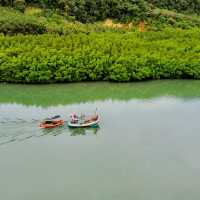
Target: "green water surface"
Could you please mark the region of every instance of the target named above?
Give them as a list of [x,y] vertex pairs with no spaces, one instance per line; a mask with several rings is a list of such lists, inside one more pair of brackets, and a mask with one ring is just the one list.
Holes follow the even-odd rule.
[[92,101],[109,99],[116,100],[123,100],[127,101],[133,98],[140,99],[146,99],[164,96],[189,97],[200,97],[200,81],[196,80],[168,80],[164,81],[154,81],[144,82],[128,83],[120,84],[103,82],[99,83],[84,83],[62,84],[40,85],[32,85],[0,84],[0,103],[19,103],[29,105],[47,106],[61,104],[69,104]]
[[[20,85],[0,84],[0,199],[5,200],[129,200],[200,200],[200,159],[199,155],[200,149],[200,81],[187,80],[183,81],[161,81],[123,84],[105,83],[86,83],[43,85]],[[59,114],[67,121],[71,112],[86,113],[91,113],[97,108],[101,118],[99,128],[77,129],[70,129],[66,126],[51,130],[41,130],[38,126],[39,122],[44,118]]]

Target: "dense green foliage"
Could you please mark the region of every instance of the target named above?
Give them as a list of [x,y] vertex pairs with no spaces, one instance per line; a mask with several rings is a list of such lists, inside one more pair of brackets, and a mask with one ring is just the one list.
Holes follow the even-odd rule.
[[161,30],[164,28],[169,27],[174,28],[189,29],[195,27],[200,27],[200,17],[192,15],[186,15],[179,13],[163,9],[154,9],[153,11],[152,9],[151,16],[147,20],[153,30]]
[[22,34],[40,34],[48,32],[49,33],[57,33],[61,35],[64,35],[74,33],[85,33],[87,34],[91,32],[93,32],[118,31],[116,30],[112,30],[103,26],[102,25],[101,23],[89,24],[83,24],[79,22],[66,20],[63,16],[57,14],[57,13],[50,10],[44,10],[37,8],[26,8],[26,9],[25,13],[22,13],[16,10],[9,8],[4,7],[0,7],[0,33],[3,33],[7,35],[14,35],[19,33]]
[[168,78],[185,78],[200,79],[200,35],[198,29],[188,30],[189,31],[167,30],[161,32],[131,33],[121,33],[81,34],[74,34],[67,36],[50,35],[30,36],[15,36],[11,37],[5,36],[0,36],[0,81],[7,82],[41,83],[58,82],[91,81],[105,80],[126,82],[131,81]]
[[148,10],[146,2],[143,0],[101,0],[97,1],[91,0],[67,0],[69,1],[65,1],[68,11],[69,15],[74,16],[78,21],[85,22],[92,22],[100,20],[103,20],[107,18],[114,18],[123,21],[129,21],[132,19],[137,19],[145,18]]
[[106,18],[112,18],[117,19],[121,21],[129,21],[133,19],[138,20],[142,20],[148,17],[151,10],[156,7],[169,9],[170,10],[175,10],[179,12],[193,13],[200,14],[200,0],[140,0],[0,0],[0,5],[9,5],[14,7],[22,11],[25,9],[25,5],[37,5],[41,7],[46,8],[56,9],[60,11],[63,15],[67,16],[71,16],[75,19],[82,22],[92,22],[100,20],[104,20]]
[[[122,2],[118,0],[108,1],[110,0],[95,1],[77,0],[63,1],[63,2],[71,5],[67,5],[64,4],[62,10],[60,5],[55,1],[51,5],[51,7],[59,7],[62,11],[51,9],[43,9],[35,6],[31,7],[28,6],[24,9],[22,0],[16,0],[12,3],[18,10],[22,10],[25,12],[23,13],[12,8],[4,7],[0,7],[0,32],[8,35],[12,35],[20,33],[25,34],[39,34],[48,32],[49,33],[57,33],[61,35],[65,35],[73,33],[84,33],[88,34],[94,32],[117,31],[106,27],[100,22],[96,23],[81,23],[73,19],[85,22],[93,22],[98,20],[102,20],[108,17],[115,18],[122,21],[132,21],[134,25],[132,30],[137,29],[137,25],[140,20],[145,20],[148,25],[148,30],[161,30],[164,28],[168,27],[188,29],[196,27],[200,27],[200,17],[191,15],[185,15],[172,11],[161,9],[149,9],[144,1],[136,0],[127,0]],[[42,4],[50,6],[49,1],[44,1],[42,2],[35,0],[34,3]],[[27,1],[27,3],[33,3],[33,1]],[[65,13],[65,15],[61,15],[61,13]],[[87,12],[84,12],[86,8]],[[112,6],[110,5],[112,1]]]
[[181,12],[195,13],[200,14],[200,0],[148,0],[148,2],[154,5],[162,8],[166,8],[170,10],[173,9],[178,11]]
[[[19,0],[11,1],[1,0],[0,3],[4,5],[9,4],[17,9],[0,7],[0,33],[4,33],[0,37],[0,82],[37,83],[91,81],[106,80],[124,82],[154,79],[183,78],[200,79],[200,48],[199,44],[200,40],[199,31],[196,27],[200,27],[200,18],[197,16],[190,16],[167,10],[150,8],[146,2],[142,0],[101,0],[97,1],[89,0],[58,0],[54,1],[46,0],[40,0],[30,1]],[[134,21],[130,29],[106,27],[100,22],[92,24],[88,23],[84,24],[73,20],[75,19],[84,22],[92,22],[108,18],[108,17],[123,21]],[[137,21],[146,20],[146,29],[150,32],[139,33]],[[166,7],[171,9],[180,10],[174,7],[169,7],[156,1],[148,1],[160,7]],[[42,5],[45,9],[38,7],[25,7],[25,3],[32,3]],[[154,30],[163,30],[160,32],[155,32]],[[176,28],[175,30],[169,29],[169,27]],[[130,24],[120,24],[126,26]]]
[[[102,22],[94,23],[93,24],[89,23],[84,24],[73,20],[69,17],[65,17],[59,14],[55,11],[48,9],[43,9],[35,7],[26,7],[24,14],[14,9],[6,7],[0,7],[0,33],[3,33],[7,35],[14,35],[19,33],[24,34],[39,34],[48,32],[49,33],[56,33],[62,35],[67,35],[73,33],[84,33],[88,34],[92,32],[106,32],[110,31],[115,32],[125,32],[126,30],[114,28],[105,27]],[[195,27],[200,27],[200,18],[195,16],[191,16],[185,15],[170,11],[159,9],[155,9],[151,12],[151,16],[146,21],[148,24],[148,29],[153,30],[162,30],[163,28],[170,27],[176,28],[189,29]],[[137,23],[135,23],[130,31],[134,31],[138,27]]]
[[13,9],[11,9],[0,7],[0,33],[9,34],[15,34],[19,33],[28,34],[40,34],[46,32],[46,28],[45,27],[42,23],[38,22],[36,18],[30,16],[26,16],[26,17],[21,13],[20,12]]
[[[65,15],[69,15],[74,17],[77,20],[83,22],[92,22],[105,19],[106,18],[110,17],[115,18],[121,20],[130,20],[135,18],[139,18],[140,19],[145,17],[147,13],[148,8],[147,3],[145,0],[100,0],[96,1],[92,0],[53,0],[55,1],[49,0],[26,0],[26,2],[26,3],[31,4],[36,4],[36,3],[41,6],[45,6],[51,8],[58,9],[62,13]],[[10,5],[14,6],[23,10],[23,1],[25,2],[24,0],[14,0],[16,1],[5,0],[3,1],[1,0],[0,4],[5,5]]]

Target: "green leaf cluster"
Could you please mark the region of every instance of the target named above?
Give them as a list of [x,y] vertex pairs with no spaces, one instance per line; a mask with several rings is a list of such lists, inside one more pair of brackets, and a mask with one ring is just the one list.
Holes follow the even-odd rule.
[[2,7],[0,7],[0,33],[9,34],[7,35],[12,35],[20,33],[25,34],[41,34],[46,32],[47,31],[45,25],[37,21],[37,19],[31,16],[26,16],[20,12],[16,10]]
[[200,14],[200,0],[146,0],[153,5],[161,8],[165,8],[171,10],[175,10],[179,12],[189,13],[193,13]]

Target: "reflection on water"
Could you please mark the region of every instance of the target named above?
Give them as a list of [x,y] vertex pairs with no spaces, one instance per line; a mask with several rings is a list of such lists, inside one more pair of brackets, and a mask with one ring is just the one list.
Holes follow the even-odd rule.
[[[81,129],[69,129],[66,122],[65,126],[59,127],[52,129],[40,129],[39,124],[43,119],[51,116],[55,116],[57,114],[61,115],[64,120],[68,120],[69,114],[73,111],[80,111],[81,103],[80,105],[64,106],[60,106],[44,108],[35,106],[28,106],[17,104],[0,104],[0,145],[9,143],[14,142],[18,142],[30,139],[35,137],[50,136],[56,136],[61,134],[65,134],[73,136],[97,134],[99,128]],[[92,110],[88,109],[84,109],[84,112],[88,112],[88,110],[92,112]]]
[[84,128],[70,128],[71,136],[76,136],[83,135],[83,136],[91,134],[93,135],[97,135],[97,133],[100,128],[99,125],[98,127]]
[[0,145],[1,145],[13,142],[21,142],[32,138],[33,137],[38,137],[42,134],[39,131],[35,132],[33,127],[37,124],[35,124],[26,122],[22,123],[15,123],[13,122],[11,123],[7,122],[9,123],[0,124],[1,131],[0,132]]
[[95,83],[84,83],[62,84],[36,85],[5,84],[0,84],[0,103],[13,103],[15,102],[19,104],[30,105],[36,105],[46,107],[54,105],[64,105],[85,102],[92,102],[100,100],[102,101],[107,99],[127,101],[133,99],[141,99],[141,100],[165,96],[174,96],[179,97],[186,98],[200,97],[200,80],[163,80],[161,81],[153,81],[132,83],[120,84],[109,83],[105,82]]
[[[198,98],[189,100],[165,97],[160,98],[145,100],[115,101],[110,100],[102,101],[97,101],[93,103],[86,103],[67,105],[53,106],[45,108],[34,106],[27,106],[19,104],[0,104],[0,145],[7,144],[7,143],[23,141],[44,136],[58,136],[64,134],[70,136],[74,136],[97,135],[101,127],[93,128],[75,128],[75,129],[67,127],[67,121],[71,112],[77,112],[84,113],[90,111],[92,112],[97,106],[103,119],[101,125],[106,130],[102,130],[108,132],[113,132],[114,128],[113,126],[119,126],[119,130],[128,129],[141,128],[143,129],[149,125],[150,127],[157,122],[156,126],[161,130],[167,123],[170,129],[169,123],[179,128],[179,124],[181,120],[189,119],[190,113],[195,119],[193,120],[198,120],[198,116],[194,117],[197,114],[198,108],[200,112],[200,101]],[[48,117],[60,114],[66,122],[64,126],[53,129],[40,129],[38,126],[41,120]],[[164,126],[161,126],[164,121]]]
[[[145,200],[149,199],[156,200],[199,200],[200,171],[200,160],[199,156],[200,146],[200,125],[199,121],[200,111],[200,98],[185,99],[181,98],[163,97],[151,99],[133,99],[128,101],[110,100],[44,107],[36,106],[27,106],[20,104],[0,104],[0,192],[2,200],[42,200],[46,199],[51,200],[57,199],[62,200],[77,200],[81,199],[90,200],[134,200]],[[97,107],[101,116],[100,128],[70,129],[66,125],[55,129],[43,130],[38,127],[39,122],[44,118],[59,114],[66,120],[71,112],[92,112]]]
[[97,133],[100,128],[100,127],[84,128],[68,128],[65,124],[65,126],[58,127],[54,129],[41,129],[43,134],[41,136],[49,135],[56,136],[62,134],[70,133],[68,134],[71,136],[80,136],[93,135],[97,135]]
[[7,121],[9,122],[0,122],[0,129],[3,131],[0,131],[0,146],[6,144],[16,142],[20,142],[34,138],[46,136],[57,136],[61,134],[67,134],[71,136],[80,136],[93,135],[97,135],[97,133],[100,128],[101,127],[85,128],[68,128],[67,125],[51,129],[40,129],[38,125],[39,124],[38,120],[35,124],[35,122],[33,122]]
[[[93,135],[97,135],[97,133],[100,128],[101,127],[83,128],[69,128],[65,126],[61,127],[59,127],[52,129],[44,129],[36,130],[35,128],[35,132],[30,133],[30,130],[29,133],[23,133],[24,128],[21,131],[17,132],[15,128],[13,128],[13,132],[7,132],[3,134],[0,134],[0,146],[6,144],[14,142],[21,142],[30,139],[34,137],[53,136],[57,136],[61,134],[65,134],[69,133],[70,136],[80,136]],[[29,122],[25,125],[30,126]],[[2,126],[1,126],[1,128],[6,128]],[[16,127],[16,123],[14,126]],[[36,125],[37,127],[37,124],[33,124]],[[6,129],[9,131],[11,130]]]

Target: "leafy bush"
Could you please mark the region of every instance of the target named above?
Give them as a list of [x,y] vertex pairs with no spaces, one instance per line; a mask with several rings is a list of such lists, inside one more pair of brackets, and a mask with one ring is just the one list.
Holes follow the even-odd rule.
[[152,29],[156,30],[161,30],[165,27],[170,27],[177,28],[188,29],[196,27],[200,27],[200,17],[195,16],[191,15],[186,15],[171,11],[163,9],[153,9],[150,16],[148,19],[148,23],[151,24]]
[[53,10],[57,10],[65,16],[72,16],[77,20],[84,23],[93,22],[100,20],[104,20],[106,18],[113,18],[122,21],[128,21],[134,19],[141,20],[145,19],[148,15],[151,8],[163,8],[171,10],[175,10],[181,12],[193,14],[194,13],[200,15],[200,0],[0,0],[0,5],[7,6],[15,6],[19,9],[23,11],[24,9],[24,1],[28,5],[37,5],[43,8],[49,8]]
[[42,9],[35,7],[27,7],[24,14],[13,9],[4,7],[0,7],[0,33],[4,33],[6,35],[27,34],[40,34],[48,32],[49,33],[56,33],[60,35],[65,35],[75,33],[84,33],[88,34],[92,32],[105,32],[110,31],[114,32],[118,31],[122,31],[103,26],[102,23],[98,23],[90,24],[91,23],[84,24],[76,21],[72,21],[69,17],[68,20],[54,11],[49,9]]
[[183,78],[200,79],[200,46],[199,29],[194,29],[185,31],[166,29],[165,31],[159,32],[149,32],[141,33],[135,32],[122,34],[109,32],[103,33],[92,33],[88,35],[84,34],[71,34],[67,36],[50,35],[26,36],[19,35],[17,36],[0,36],[0,81],[7,82],[30,83],[70,82],[79,81],[93,81],[106,80],[123,82],[132,81],[136,81],[154,79]]
[[26,11],[25,10],[25,0],[15,0],[13,4],[13,5],[15,8],[16,9],[22,12]]
[[162,8],[166,8],[170,10],[176,10],[180,12],[182,12],[195,13],[200,14],[200,0],[169,0],[148,0],[148,2],[154,5]]
[[[88,23],[94,22],[99,20],[103,20],[108,17],[111,17],[119,20],[126,21],[139,18],[139,19],[144,18],[146,17],[148,6],[147,2],[144,0],[97,0],[99,1],[91,0],[26,0],[27,5],[28,4],[37,4],[43,7],[54,9],[58,9],[62,14],[66,16],[68,15],[72,16],[77,20],[81,22]],[[20,1],[24,1],[22,0],[17,0],[13,1],[5,0],[2,2],[0,2],[0,4],[5,5],[9,5],[13,6],[14,3]]]
[[106,18],[114,18],[123,21],[128,21],[134,19],[138,19],[145,18],[147,13],[148,7],[148,6],[144,0],[101,0],[97,1],[91,0],[67,0],[69,1],[65,1],[66,6],[64,7],[68,8],[69,15],[74,16],[78,21],[85,22],[92,22],[100,20],[104,20]]
[[46,29],[44,25],[36,20],[34,17],[28,16],[25,17],[23,14],[18,11],[11,9],[0,7],[0,33],[8,34],[11,35],[19,33],[26,34],[41,34],[46,32]]

